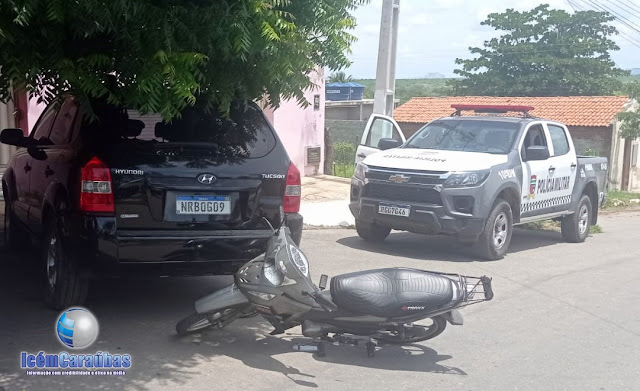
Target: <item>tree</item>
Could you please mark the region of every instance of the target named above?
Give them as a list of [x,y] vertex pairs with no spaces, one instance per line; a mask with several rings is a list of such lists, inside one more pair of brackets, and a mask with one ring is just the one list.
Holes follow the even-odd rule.
[[619,85],[617,77],[627,73],[616,67],[608,52],[620,49],[611,38],[618,33],[615,27],[607,24],[615,19],[607,13],[592,11],[581,11],[570,14],[562,10],[550,10],[548,5],[541,5],[531,10],[522,12],[508,9],[503,13],[491,13],[482,24],[507,33],[485,42],[484,48],[470,47],[470,52],[478,57],[465,60],[458,58],[455,63],[463,66],[453,72],[465,78],[452,82],[457,94],[464,95],[518,96],[605,95],[614,93]]
[[331,83],[335,82],[339,82],[343,83],[350,82],[354,81],[353,77],[350,75],[347,76],[343,71],[333,73],[328,79],[327,82]]
[[93,98],[101,97],[114,104],[135,108],[143,112],[160,112],[166,120],[177,116],[187,105],[201,104],[226,110],[233,99],[255,100],[265,96],[274,107],[283,99],[293,98],[304,105],[303,90],[311,85],[308,76],[317,66],[335,70],[348,66],[347,52],[355,38],[348,32],[356,25],[350,11],[369,0],[93,0],[72,1],[52,0],[0,0],[0,100],[9,100],[9,85],[24,87],[46,103],[62,92],[70,91],[76,94],[85,106]]
[[[632,140],[640,137],[640,107],[638,107],[636,111],[621,112],[618,116],[622,122],[620,128],[620,137],[625,139]],[[625,88],[631,99],[635,99],[635,104],[640,106],[640,82],[636,81],[625,86]]]

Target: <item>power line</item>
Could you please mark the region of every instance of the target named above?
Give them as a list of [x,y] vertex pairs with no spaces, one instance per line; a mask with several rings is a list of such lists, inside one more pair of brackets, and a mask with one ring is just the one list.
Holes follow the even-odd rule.
[[622,1],[618,0],[608,0],[613,3],[620,9],[624,9],[626,13],[627,12],[634,15],[635,16],[640,17],[640,9],[637,10],[626,3]]
[[[619,35],[628,42],[636,47],[640,48],[640,41],[635,38],[619,30]],[[567,0],[568,4],[576,11],[582,11],[589,10],[589,8],[581,3],[578,3],[578,0]],[[621,21],[614,14],[614,18],[628,27],[635,31],[640,32],[640,30],[638,30]],[[590,1],[586,0],[584,1]],[[603,11],[606,12],[608,11]]]
[[640,34],[640,26],[619,15],[619,14],[613,11],[609,8],[597,2],[597,0],[580,0],[592,5],[599,10],[611,14],[614,18],[634,31]]

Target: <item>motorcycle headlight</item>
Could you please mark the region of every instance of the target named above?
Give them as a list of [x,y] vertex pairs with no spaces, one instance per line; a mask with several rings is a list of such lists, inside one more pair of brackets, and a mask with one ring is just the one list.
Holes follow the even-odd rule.
[[308,260],[304,254],[297,247],[289,245],[289,248],[291,256],[291,259],[293,263],[304,276],[309,276],[309,264]]
[[465,187],[476,186],[482,184],[488,177],[490,173],[490,170],[481,170],[483,171],[461,172],[457,172],[452,174],[445,180],[444,185],[446,187]]
[[366,176],[366,174],[368,170],[368,166],[362,163],[358,163],[356,166],[354,173],[354,177],[358,179],[364,180]]

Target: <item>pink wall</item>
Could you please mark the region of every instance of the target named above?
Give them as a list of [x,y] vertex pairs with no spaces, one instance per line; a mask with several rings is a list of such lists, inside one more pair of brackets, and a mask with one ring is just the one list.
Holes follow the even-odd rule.
[[30,133],[33,128],[39,117],[46,107],[45,103],[41,104],[37,104],[37,98],[30,98],[28,104],[28,132]]
[[[310,105],[305,108],[300,107],[295,100],[283,101],[277,110],[265,109],[265,114],[271,121],[285,147],[290,158],[298,168],[303,176],[322,174],[324,161],[324,123],[325,101],[325,86],[323,69],[319,69],[310,75],[310,79],[315,86],[305,91],[305,96]],[[311,165],[306,165],[306,153],[307,147],[320,147],[322,162]],[[320,103],[318,110],[314,109],[314,95],[319,95]]]

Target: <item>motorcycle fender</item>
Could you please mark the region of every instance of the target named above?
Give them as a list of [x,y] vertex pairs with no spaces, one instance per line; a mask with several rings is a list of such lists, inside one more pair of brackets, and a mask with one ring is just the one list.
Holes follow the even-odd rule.
[[197,313],[205,313],[218,311],[222,309],[249,303],[249,301],[243,293],[238,288],[235,283],[213,293],[198,299],[195,303],[195,308]]
[[441,316],[451,324],[454,325],[463,325],[464,322],[462,314],[458,310],[454,309],[449,312],[443,314],[439,316]]

